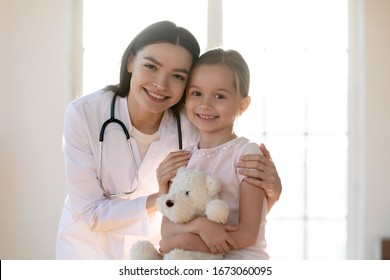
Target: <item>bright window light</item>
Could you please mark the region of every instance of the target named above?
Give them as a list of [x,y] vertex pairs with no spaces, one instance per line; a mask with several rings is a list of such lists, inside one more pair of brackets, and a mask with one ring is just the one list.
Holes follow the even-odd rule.
[[83,0],[83,44],[84,50],[83,67],[83,94],[87,94],[102,88],[109,84],[115,84],[119,82],[119,74],[121,58],[124,51],[132,39],[144,28],[154,22],[162,20],[170,20],[174,22],[178,25],[186,28],[192,32],[198,40],[203,51],[206,47],[207,33],[207,0],[204,0],[185,3],[179,0],[166,0],[162,1],[154,0],[131,1],[127,0]]

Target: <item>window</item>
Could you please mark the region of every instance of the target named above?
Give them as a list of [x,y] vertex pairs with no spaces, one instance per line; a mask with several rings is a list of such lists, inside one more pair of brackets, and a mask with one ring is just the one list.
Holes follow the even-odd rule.
[[[333,0],[221,1],[189,1],[185,4],[177,0],[155,1],[100,1],[84,0],[84,57],[83,92],[88,93],[118,81],[120,61],[123,51],[135,34],[152,22],[164,19],[171,20],[191,30],[198,39],[204,52],[209,45],[208,30],[222,34],[220,40],[224,48],[234,48],[241,52],[246,59],[251,70],[251,89],[252,105],[237,122],[237,132],[259,142],[265,142],[277,165],[284,189],[280,200],[270,212],[266,231],[269,251],[272,259],[345,259],[347,242],[347,202],[348,144],[347,110],[348,54],[348,1]],[[211,2],[213,6],[209,12],[216,14],[208,17],[208,6]]]
[[[265,142],[277,164],[284,187],[283,195],[275,208],[271,211],[266,231],[270,254],[276,259],[286,258],[311,259],[346,259],[347,199],[347,97],[348,65],[347,1],[245,1],[223,1],[223,43],[225,48],[236,48],[245,54],[251,70],[251,94],[253,102],[248,111],[239,120],[239,126],[244,134],[259,142]],[[258,127],[253,127],[253,119],[257,119]],[[244,15],[238,19],[238,15]]]
[[92,92],[104,87],[108,84],[114,84],[119,82],[119,72],[121,57],[125,49],[138,32],[153,22],[163,20],[170,20],[181,26],[185,27],[193,33],[198,40],[202,50],[206,50],[207,31],[207,0],[194,1],[192,5],[179,0],[166,0],[162,1],[154,0],[133,1],[123,0],[115,0],[111,1],[103,0],[83,0],[83,43],[84,50],[83,65],[83,94]]

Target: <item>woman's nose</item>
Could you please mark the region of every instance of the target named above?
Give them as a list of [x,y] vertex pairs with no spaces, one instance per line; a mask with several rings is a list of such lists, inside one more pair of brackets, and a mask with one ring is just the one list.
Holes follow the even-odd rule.
[[153,84],[154,87],[160,90],[165,90],[167,87],[167,78],[164,76],[160,76],[158,77],[154,80],[152,84]]

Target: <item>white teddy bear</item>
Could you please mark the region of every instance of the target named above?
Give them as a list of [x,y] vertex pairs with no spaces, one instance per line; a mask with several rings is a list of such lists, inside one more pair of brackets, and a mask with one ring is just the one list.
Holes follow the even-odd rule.
[[[168,194],[162,195],[157,199],[157,207],[160,212],[170,220],[175,223],[185,223],[199,216],[205,216],[210,220],[222,224],[226,223],[229,213],[228,205],[225,201],[218,199],[218,193],[221,187],[217,178],[204,172],[181,167],[178,171],[176,176],[173,180]],[[141,260],[151,259],[156,260],[167,259],[171,260],[176,259],[183,260],[196,259],[201,260],[222,259],[223,254],[215,254],[197,251],[188,251],[180,249],[175,249],[164,255],[160,254],[151,242],[147,241],[138,241],[132,246],[130,254],[132,259]]]

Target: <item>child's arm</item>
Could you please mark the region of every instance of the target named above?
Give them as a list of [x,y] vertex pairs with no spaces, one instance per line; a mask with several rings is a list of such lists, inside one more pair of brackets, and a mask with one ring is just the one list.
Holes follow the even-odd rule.
[[165,253],[175,248],[190,250],[194,250],[217,253],[221,253],[228,252],[232,249],[237,249],[247,247],[253,245],[256,241],[261,220],[263,208],[264,191],[260,188],[255,188],[244,180],[240,185],[240,196],[239,219],[238,228],[220,225],[212,222],[203,217],[195,219],[185,224],[175,224],[171,222],[166,218],[163,218],[162,229],[162,238],[160,250]]
[[236,249],[247,247],[253,245],[256,241],[258,234],[259,227],[261,222],[263,208],[264,190],[260,188],[253,188],[253,186],[243,180],[240,185],[239,217],[238,230],[228,234],[234,239],[236,244],[237,244]]
[[216,253],[224,253],[237,246],[234,239],[229,235],[227,231],[233,231],[237,228],[233,226],[226,226],[215,223],[208,220],[204,217],[195,218],[194,220],[184,224],[177,224],[170,222],[167,218],[163,217],[161,230],[162,240],[160,243],[160,250],[164,253],[168,252],[173,249],[176,248]]
[[164,254],[165,254],[176,248],[179,249],[194,251],[209,252],[210,252],[209,248],[207,246],[198,235],[190,233],[182,233],[173,236],[161,239],[160,243],[159,244],[160,246],[159,251]]

